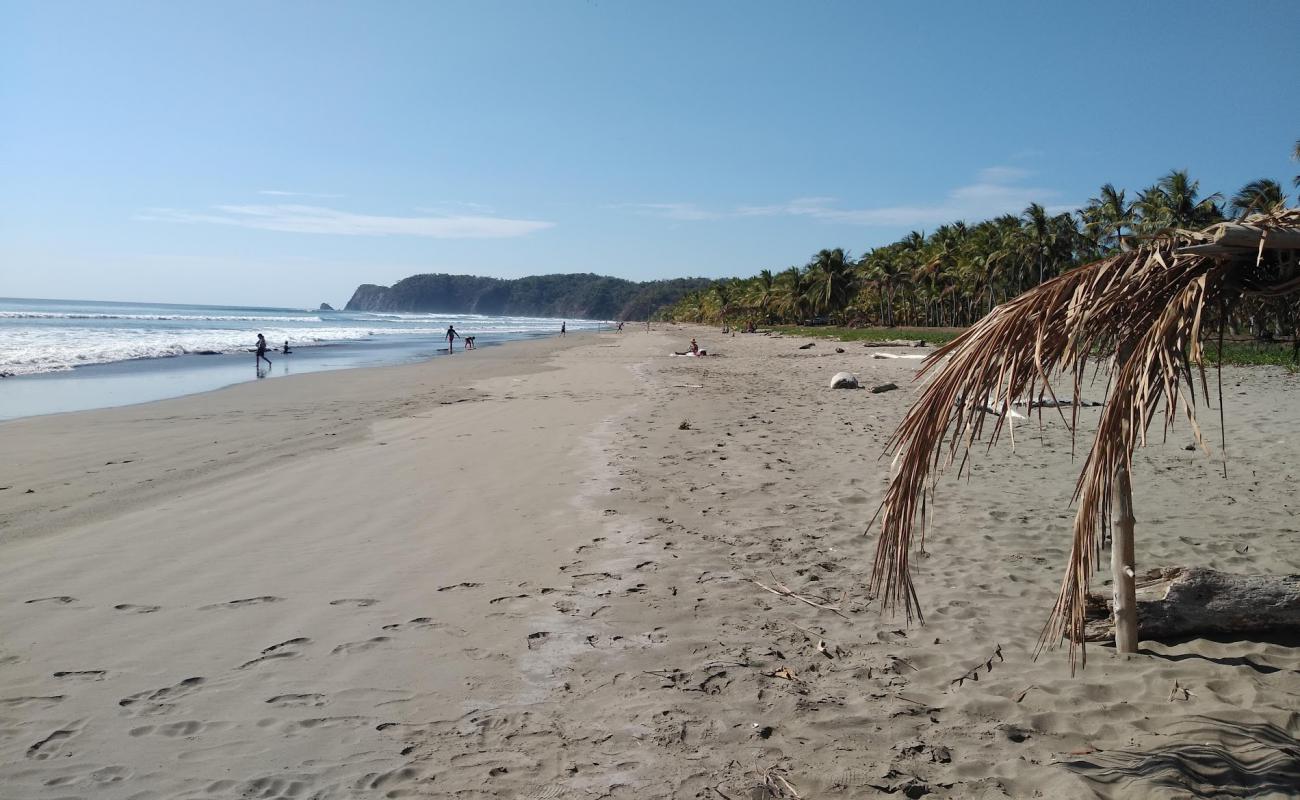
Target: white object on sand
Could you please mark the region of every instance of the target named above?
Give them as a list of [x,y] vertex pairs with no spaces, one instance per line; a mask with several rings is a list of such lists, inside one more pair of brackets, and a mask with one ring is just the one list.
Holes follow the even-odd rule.
[[877,352],[872,354],[873,359],[901,359],[920,360],[926,358],[926,355],[918,354],[899,354],[881,353]]
[[830,388],[835,389],[845,388],[846,389],[855,389],[859,388],[859,381],[856,375],[848,372],[838,372],[832,378],[830,382]]

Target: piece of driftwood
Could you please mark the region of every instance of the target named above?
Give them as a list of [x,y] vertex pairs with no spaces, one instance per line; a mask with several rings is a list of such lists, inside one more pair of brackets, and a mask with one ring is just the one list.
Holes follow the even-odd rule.
[[1235,222],[1224,222],[1215,227],[1212,235],[1214,244],[1231,247],[1258,248],[1262,240],[1264,249],[1300,249],[1300,228],[1292,227],[1263,228],[1257,225]]
[[[1162,640],[1202,634],[1245,637],[1255,633],[1300,633],[1300,575],[1238,575],[1200,567],[1167,567],[1148,571],[1138,577],[1136,591],[1138,638],[1142,640]],[[1086,641],[1114,641],[1113,607],[1111,599],[1095,593],[1089,595],[1084,637]]]
[[1207,241],[1178,248],[1176,253],[1226,258],[1240,258],[1244,255],[1262,250],[1300,250],[1300,227],[1287,227],[1265,228],[1258,225],[1238,222],[1226,222],[1213,226],[1200,234]]
[[863,343],[863,347],[873,348],[874,347],[925,347],[926,343],[922,340],[898,339],[893,340],[888,340],[868,341]]

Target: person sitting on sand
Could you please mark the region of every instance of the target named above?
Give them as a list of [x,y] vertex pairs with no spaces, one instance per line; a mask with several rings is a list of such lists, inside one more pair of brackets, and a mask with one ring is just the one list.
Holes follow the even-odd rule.
[[691,354],[699,356],[700,352],[699,347],[695,338],[693,337],[690,343],[690,350]]
[[475,349],[475,335],[468,336],[462,337],[466,350],[471,350]]
[[454,339],[459,337],[459,334],[454,330],[454,326],[450,325],[449,326],[446,333],[446,337],[448,342],[448,348],[449,354],[454,353]]
[[266,355],[268,349],[266,341],[263,334],[259,333],[257,336],[256,353],[255,365],[260,368],[260,361],[265,360],[268,366],[271,366],[272,362]]
[[282,351],[282,354],[287,355],[293,352],[290,348],[288,340],[285,340]]

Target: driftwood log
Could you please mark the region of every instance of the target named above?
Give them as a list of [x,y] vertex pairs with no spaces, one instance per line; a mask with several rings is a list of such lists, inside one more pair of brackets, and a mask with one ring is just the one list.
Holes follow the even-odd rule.
[[[1168,567],[1149,571],[1137,578],[1136,598],[1139,640],[1162,640],[1203,634],[1241,636],[1256,633],[1300,633],[1300,575],[1237,575],[1201,567]],[[1084,636],[1086,641],[1114,641],[1113,607],[1111,599],[1098,594],[1090,594]]]
[[884,347],[926,347],[925,340],[901,339],[894,339],[892,340],[881,340],[864,342],[862,346],[867,348]]

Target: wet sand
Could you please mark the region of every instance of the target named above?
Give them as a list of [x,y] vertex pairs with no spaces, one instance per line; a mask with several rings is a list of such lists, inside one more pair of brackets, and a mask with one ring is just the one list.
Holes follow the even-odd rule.
[[[1148,644],[1134,657],[1091,646],[1087,670],[1072,678],[1063,651],[1031,657],[1068,552],[1074,465],[1060,419],[1020,424],[1017,445],[978,456],[971,481],[942,483],[918,580],[926,627],[880,616],[865,594],[873,543],[862,535],[888,477],[879,449],[914,395],[913,362],[873,359],[874,349],[755,336],[724,337],[707,330],[629,331],[496,347],[420,365],[297,376],[153,404],[0,423],[0,777],[0,796],[25,798],[302,797],[614,798],[799,796],[810,797],[1291,797],[1300,781],[1300,651],[1290,642]],[[1192,563],[1238,572],[1300,572],[1295,479],[1296,375],[1263,369],[1225,372],[1231,454],[1229,478],[1181,435],[1141,451],[1135,465],[1139,567]],[[903,388],[883,394],[825,388],[839,370]],[[838,605],[843,616],[765,591],[756,581]],[[720,358],[671,358],[693,335]],[[953,680],[991,659],[977,682]]]

